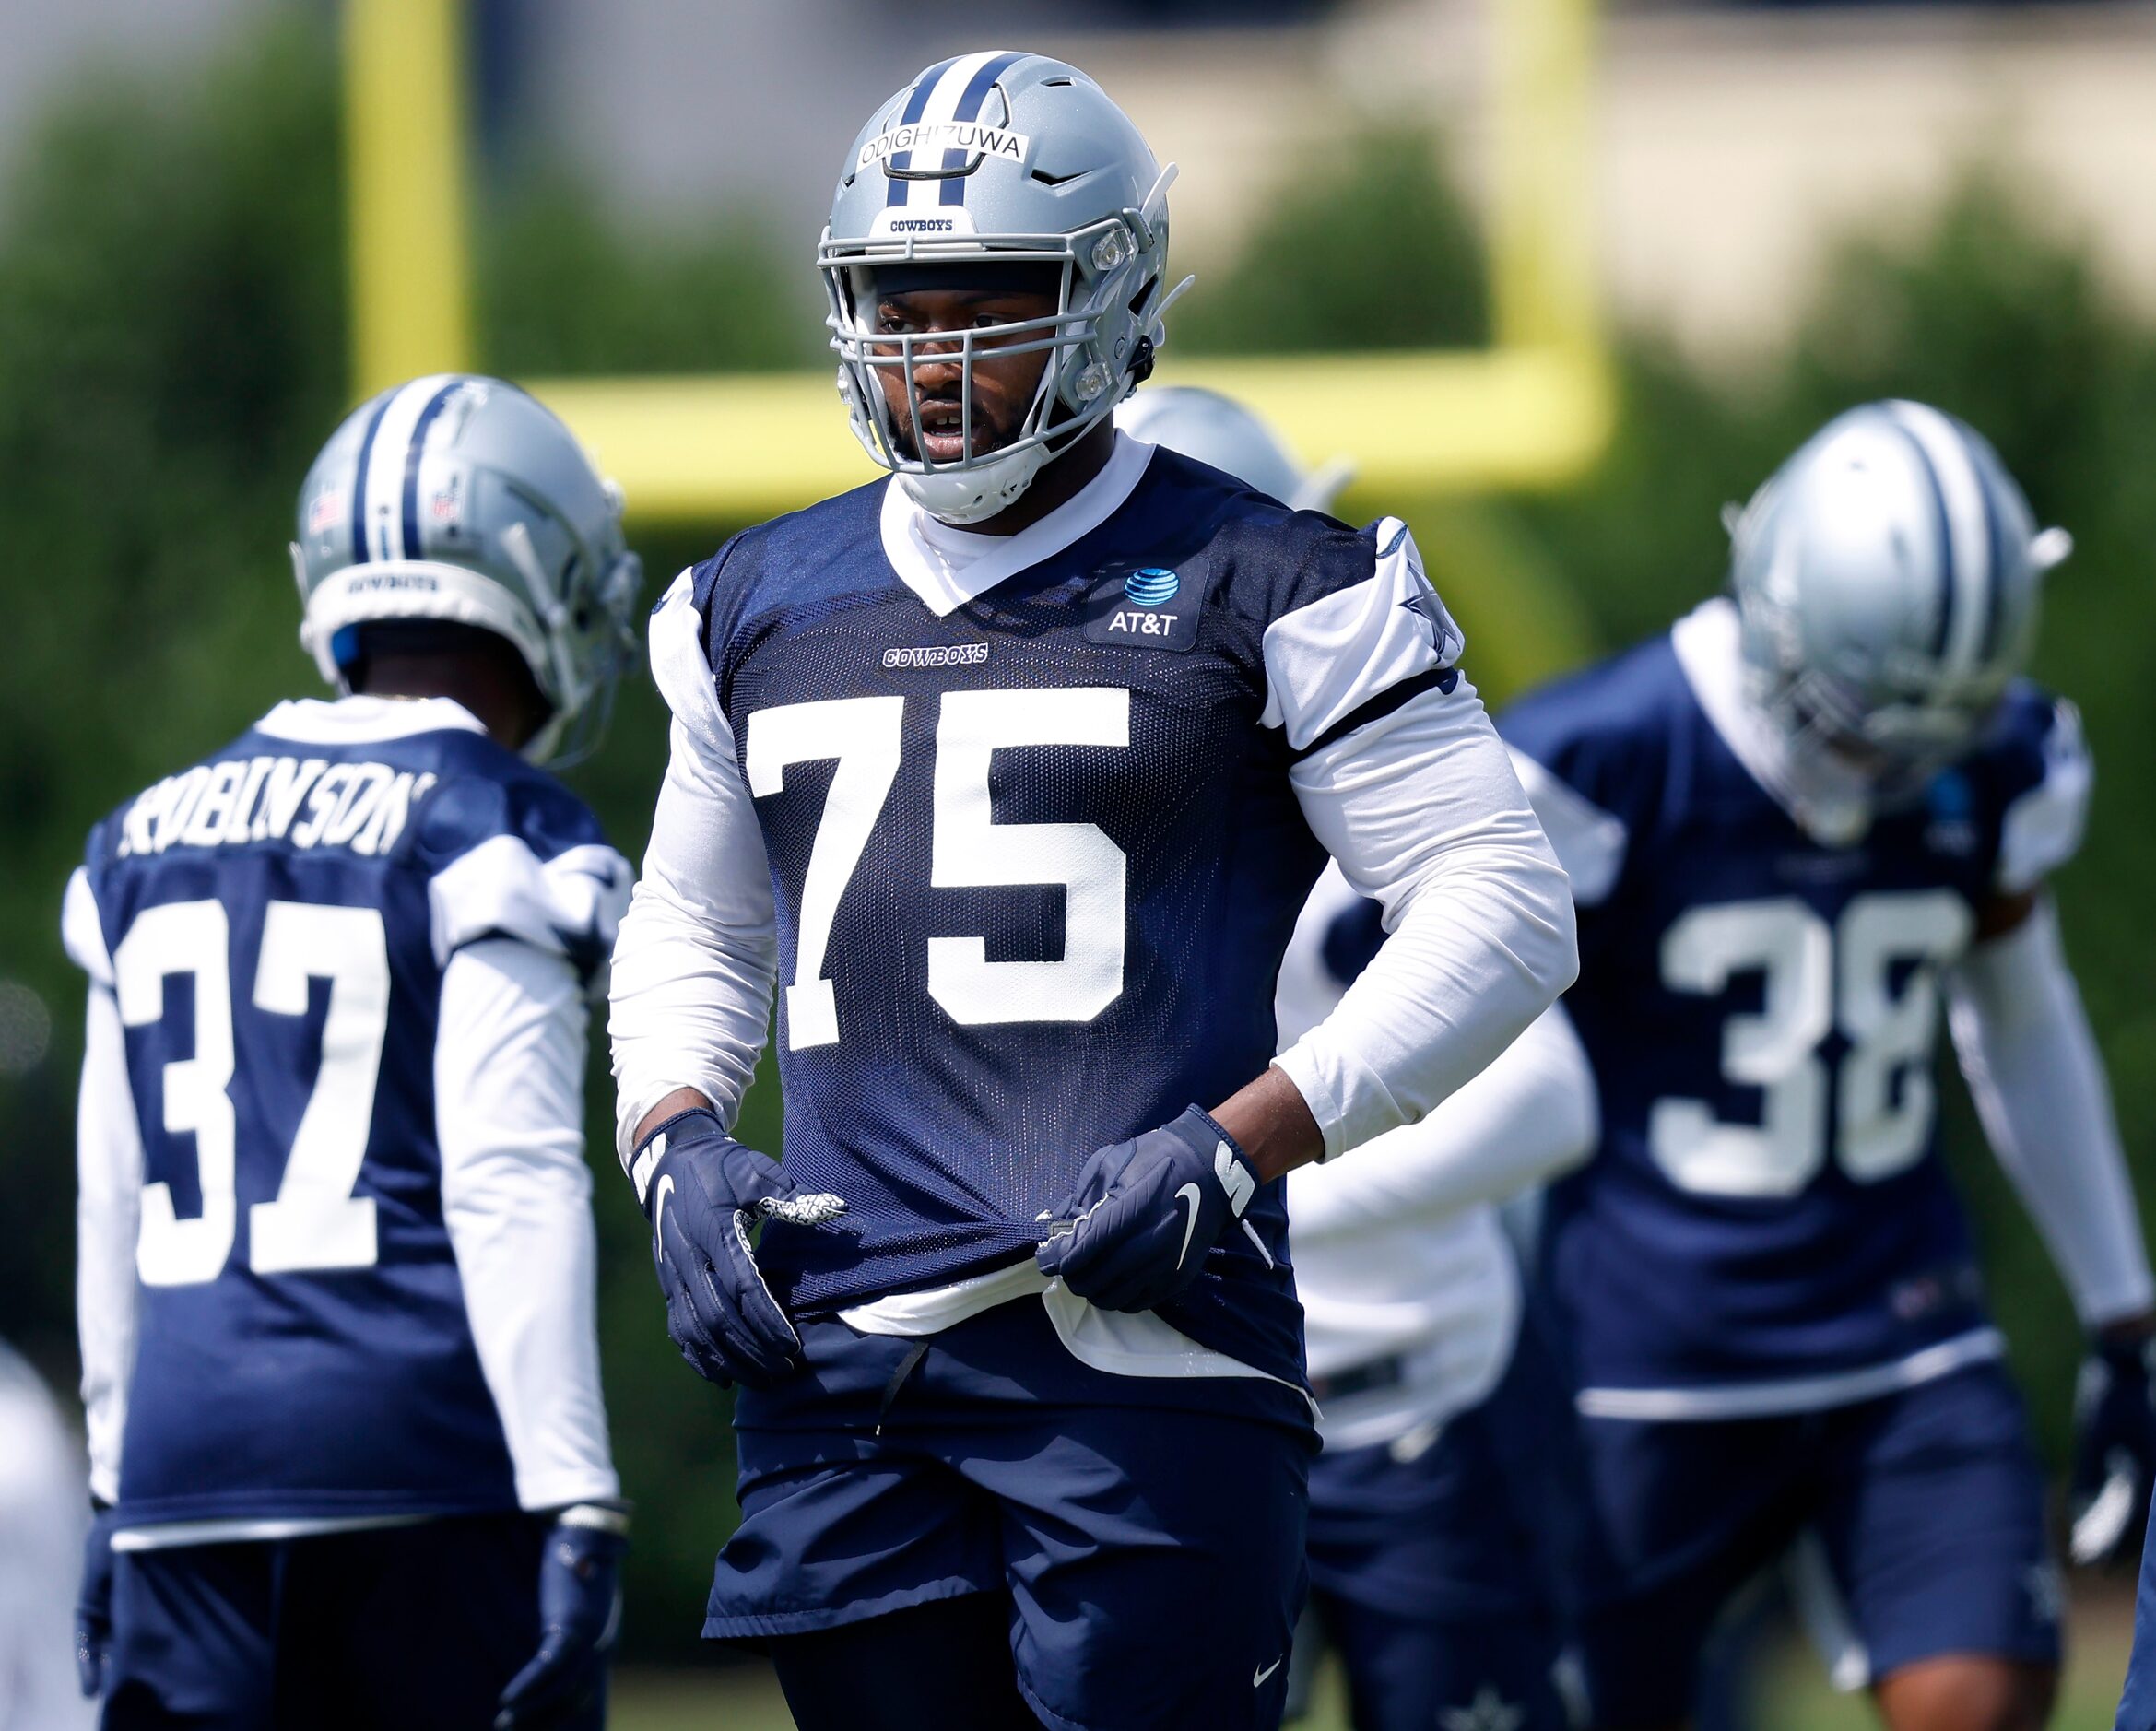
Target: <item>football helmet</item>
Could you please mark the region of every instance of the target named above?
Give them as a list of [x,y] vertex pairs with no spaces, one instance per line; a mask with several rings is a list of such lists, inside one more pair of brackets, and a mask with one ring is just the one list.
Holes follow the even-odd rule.
[[1118,428],[1137,439],[1168,448],[1212,466],[1296,510],[1327,511],[1353,474],[1352,463],[1337,457],[1306,476],[1269,426],[1250,408],[1219,393],[1196,386],[1170,385],[1151,387],[1132,396],[1115,411]]
[[568,761],[597,743],[621,668],[637,654],[636,616],[642,565],[622,541],[620,489],[599,476],[571,433],[549,410],[517,387],[489,377],[444,373],[421,378],[376,395],[346,418],[314,462],[300,490],[293,565],[304,612],[300,639],[327,680],[344,689],[344,670],[359,655],[359,628],[372,621],[433,619],[477,627],[506,638],[522,657],[553,713],[524,751],[533,760]]
[[[845,163],[818,253],[841,392],[857,439],[924,509],[948,523],[983,521],[1019,498],[1043,465],[1097,424],[1150,369],[1166,335],[1161,315],[1190,281],[1166,288],[1167,192],[1175,170],[1160,167],[1137,128],[1090,77],[1060,60],[1013,51],[959,55],[928,67],[879,107],[857,137]],[[1059,283],[1056,312],[1040,318],[943,333],[878,334],[875,273],[879,266],[976,267],[984,264],[1029,266]],[[999,356],[1046,351],[1040,386],[1014,436],[991,451],[972,451],[972,365],[984,347]],[[918,423],[915,367],[955,349],[961,368],[962,453],[940,462],[911,450],[905,430]],[[910,412],[901,426],[875,376],[889,368],[904,378]]]
[[2027,500],[1985,438],[1958,418],[1916,402],[1890,399],[1838,416],[1799,449],[1740,511],[1726,514],[1733,539],[1731,575],[1750,694],[1802,756],[1829,746],[1883,786],[1909,785],[1966,749],[2026,659],[2035,632],[2042,575],[2071,551],[2064,530],[2036,530]]

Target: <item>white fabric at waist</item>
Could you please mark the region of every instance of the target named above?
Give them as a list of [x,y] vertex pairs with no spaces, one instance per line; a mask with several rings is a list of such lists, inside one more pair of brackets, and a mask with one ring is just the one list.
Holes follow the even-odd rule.
[[885,1296],[839,1312],[839,1319],[860,1333],[916,1337],[938,1333],[999,1304],[1038,1294],[1065,1348],[1089,1367],[1112,1374],[1146,1377],[1261,1377],[1306,1393],[1293,1384],[1198,1344],[1150,1312],[1129,1313],[1103,1311],[1069,1292],[1060,1280],[1051,1280],[1030,1256],[1021,1262],[941,1287]]
[[[1381,1358],[1397,1361],[1398,1379],[1355,1394],[1325,1395],[1322,1434],[1328,1448],[1355,1449],[1388,1443],[1421,1427],[1443,1424],[1487,1401],[1511,1365],[1521,1328],[1524,1301],[1518,1274],[1508,1260],[1492,1268],[1494,1278],[1476,1283],[1473,1304],[1454,1307],[1443,1317],[1423,1317],[1424,1325],[1406,1340],[1391,1336],[1376,1323],[1357,1332],[1340,1327],[1336,1314],[1323,1333],[1327,1346],[1324,1369],[1320,1369],[1318,1314],[1331,1309],[1319,1290],[1304,1294],[1311,1321],[1313,1373],[1322,1388],[1325,1377],[1350,1373]],[[1349,1357],[1341,1349],[1359,1332],[1367,1348]]]
[[204,1545],[245,1542],[268,1542],[412,1525],[440,1517],[420,1513],[365,1516],[280,1518],[271,1517],[237,1517],[156,1524],[116,1530],[110,1546],[115,1553],[146,1551]]
[[1891,1395],[2004,1356],[2005,1343],[1997,1329],[1987,1326],[1968,1331],[1895,1361],[1813,1376],[1736,1384],[1687,1388],[1624,1388],[1587,1386],[1576,1395],[1577,1411],[1589,1418],[1649,1421],[1713,1420],[1768,1417],[1822,1410]]
[[1425,1347],[1442,1345],[1445,1351],[1429,1366],[1433,1375],[1448,1375],[1459,1384],[1461,1407],[1481,1399],[1510,1355],[1521,1304],[1519,1268],[1492,1208],[1479,1205],[1434,1220],[1412,1214],[1396,1221],[1305,1235],[1290,1227],[1298,1292],[1304,1308],[1309,1368],[1314,1377],[1330,1377],[1386,1355],[1418,1353]]

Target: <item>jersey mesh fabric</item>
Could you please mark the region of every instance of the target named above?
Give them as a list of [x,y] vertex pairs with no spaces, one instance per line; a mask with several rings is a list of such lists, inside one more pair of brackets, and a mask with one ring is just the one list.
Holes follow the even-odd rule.
[[[731,542],[695,579],[718,694],[747,770],[760,716],[788,705],[867,696],[902,699],[898,771],[836,908],[822,969],[837,1005],[838,1040],[795,1047],[783,989],[779,1058],[785,1092],[785,1160],[799,1183],[848,1197],[842,1230],[769,1228],[761,1256],[783,1300],[806,1313],[960,1278],[1029,1254],[1092,1150],[1169,1121],[1193,1101],[1212,1106],[1264,1069],[1272,1053],[1272,994],[1281,951],[1323,857],[1294,801],[1281,730],[1259,724],[1267,698],[1263,632],[1278,615],[1373,576],[1373,541],[1319,516],[1292,514],[1197,465],[1160,453],[1124,507],[1077,543],[939,620],[902,584],[881,550],[878,486],[831,500]],[[960,692],[1021,693],[1043,707],[1127,692],[1127,745],[986,744],[990,835],[1070,825],[1028,869],[1078,877],[1104,835],[1123,857],[1120,991],[1092,1013],[1042,1016],[1032,982],[1003,975],[954,1012],[929,991],[931,940],[980,938],[987,963],[1066,960],[1071,895],[1062,884],[958,885],[969,862],[953,844],[938,884],[938,736]],[[1160,1313],[1199,1342],[1275,1373],[1301,1377],[1301,1342],[1278,1184],[1262,1190],[1247,1217],[1265,1251],[1239,1231],[1210,1254],[1199,1283]],[[796,982],[804,884],[836,774],[831,760],[788,764],[783,789],[757,800],[777,902],[781,986]],[[1125,642],[1103,625],[1137,571],[1173,572],[1172,595],[1149,609],[1172,622]],[[942,665],[885,665],[891,651],[927,650]]]
[[[1585,1385],[1683,1389],[1830,1374],[1894,1362],[1985,1323],[1983,1298],[1969,1231],[1938,1151],[1935,1110],[1909,1156],[1871,1176],[1854,1172],[1841,1153],[1853,1042],[1843,1007],[1856,971],[1844,942],[1853,904],[1899,925],[1904,913],[1971,926],[1992,890],[2006,811],[2041,782],[2056,704],[2029,685],[2016,687],[1981,745],[1906,807],[1879,814],[1862,843],[1829,848],[1808,837],[1741,767],[1702,709],[1666,635],[1520,702],[1499,721],[1504,737],[1626,828],[1624,865],[1608,898],[1580,911],[1581,979],[1564,999],[1596,1075],[1603,1130],[1596,1158],[1550,1189],[1540,1238],[1543,1270],[1566,1314]],[[1785,920],[1800,908],[1827,934],[1832,970],[1823,976],[1825,1032],[1810,1051],[1823,1073],[1814,1170],[1788,1195],[1708,1194],[1680,1186],[1655,1148],[1654,1115],[1664,1101],[1698,1101],[1726,1125],[1761,1126],[1766,1093],[1725,1073],[1730,1020],[1768,1012],[1764,960],[1740,959],[1720,991],[1681,989],[1667,978],[1672,929],[1690,914],[1754,906]],[[1888,937],[1876,984],[1897,1006],[1966,945],[1965,932],[1948,955],[1904,953]],[[1913,1111],[1910,1090],[1932,1085],[1937,1015],[1884,1081],[1886,1109]]]
[[[130,844],[126,806],[91,832],[86,867],[108,951],[117,951],[144,911],[174,902],[215,901],[230,927],[235,1225],[230,1249],[214,1278],[137,1287],[137,1348],[127,1403],[118,1506],[124,1525],[181,1520],[483,1511],[517,1506],[505,1438],[476,1353],[442,1211],[433,1098],[433,1059],[442,971],[429,885],[440,871],[488,842],[510,836],[539,861],[603,839],[594,818],[566,789],[477,733],[444,731],[334,747],[252,732],[204,762],[277,759],[323,766],[378,764],[421,788],[395,838],[373,854],[323,841],[299,846],[301,822],[259,839],[141,851]],[[277,901],[380,913],[389,973],[387,1011],[362,1163],[350,1195],[374,1204],[375,1258],[369,1266],[263,1273],[252,1266],[250,1207],[278,1196],[301,1119],[319,1079],[333,980],[311,976],[304,1016],[271,1013],[253,1002],[269,907]],[[165,1071],[198,1052],[194,983],[181,971],[165,976],[163,1015],[126,1032],[127,1074],[143,1141],[145,1183],[170,1184],[175,1214],[184,1221],[203,1214],[197,1135],[164,1129]],[[561,931],[560,947],[594,963],[590,933]]]

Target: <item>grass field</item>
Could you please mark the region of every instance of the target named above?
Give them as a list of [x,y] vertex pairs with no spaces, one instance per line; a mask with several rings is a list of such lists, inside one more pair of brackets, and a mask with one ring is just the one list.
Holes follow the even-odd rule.
[[[612,1731],[791,1731],[793,1723],[768,1671],[760,1666],[740,1665],[695,1671],[627,1673],[618,1679]],[[2131,1599],[2122,1589],[2104,1587],[2077,1595],[2073,1644],[2054,1731],[2110,1731],[2130,1637]],[[1755,1731],[1871,1731],[1878,1724],[1864,1695],[1839,1695],[1828,1686],[1808,1652],[1792,1642],[1769,1659]],[[1324,1687],[1319,1712],[1305,1723],[1306,1731],[1344,1731],[1347,1725],[1337,1678]]]

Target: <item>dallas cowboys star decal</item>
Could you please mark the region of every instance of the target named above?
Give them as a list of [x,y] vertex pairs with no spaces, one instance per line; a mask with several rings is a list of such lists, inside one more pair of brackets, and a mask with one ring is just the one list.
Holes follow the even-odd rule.
[[1446,656],[1449,647],[1458,645],[1456,632],[1434,592],[1426,588],[1410,595],[1400,603],[1401,607],[1420,618],[1430,630],[1431,645],[1442,660]]
[[[1402,608],[1416,615],[1429,630],[1431,647],[1441,665],[1452,662],[1464,647],[1464,643],[1433,590],[1426,586],[1413,593],[1399,604]],[[1456,668],[1447,665],[1438,682],[1440,689],[1449,695],[1455,687],[1459,676]]]

